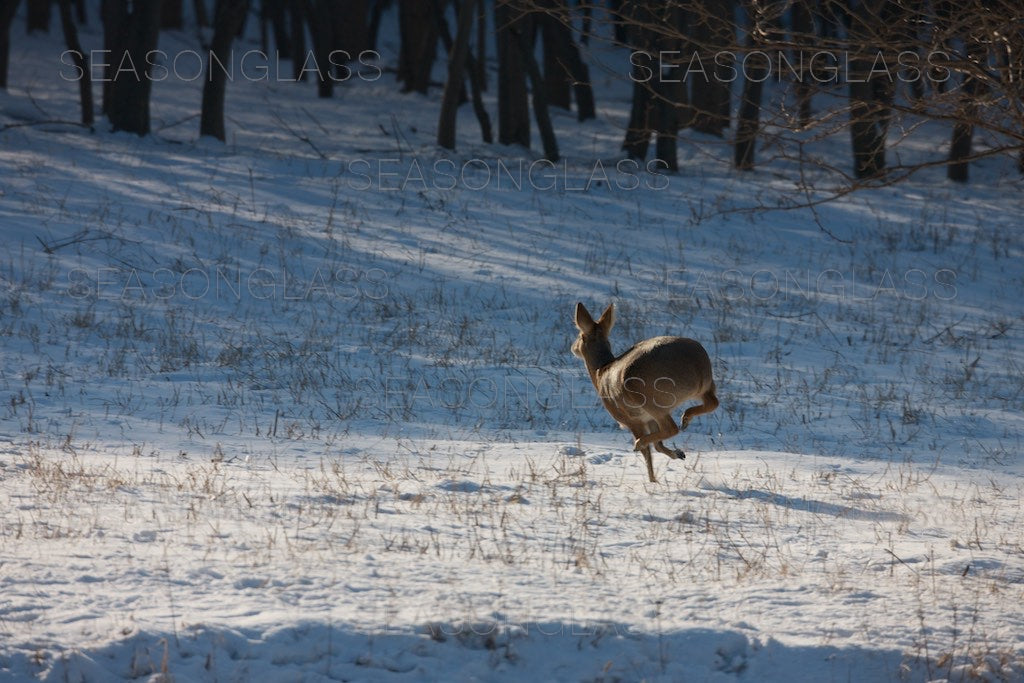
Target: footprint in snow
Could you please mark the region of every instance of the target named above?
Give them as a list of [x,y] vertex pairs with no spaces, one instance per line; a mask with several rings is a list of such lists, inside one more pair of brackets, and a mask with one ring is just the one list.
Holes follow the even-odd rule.
[[457,481],[449,479],[437,485],[439,489],[450,492],[473,493],[479,492],[482,488],[478,483],[468,480]]

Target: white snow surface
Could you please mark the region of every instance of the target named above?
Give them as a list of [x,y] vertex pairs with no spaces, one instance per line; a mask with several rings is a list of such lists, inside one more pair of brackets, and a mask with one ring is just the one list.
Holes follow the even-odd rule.
[[[727,144],[684,132],[678,175],[615,171],[630,100],[624,52],[595,47],[591,55],[600,119],[579,125],[571,113],[554,114],[564,161],[514,182],[538,152],[481,143],[471,109],[461,108],[457,154],[434,146],[439,96],[401,95],[390,73],[345,82],[331,100],[317,100],[314,86],[278,78],[228,83],[228,143],[197,138],[201,81],[171,77],[153,85],[154,134],[146,138],[60,123],[78,118],[76,85],[61,79],[59,36],[25,36],[21,18],[14,26],[10,88],[0,99],[0,454],[0,681],[347,681],[356,680],[773,681],[1024,680],[1024,346],[1023,184],[1009,158],[993,157],[974,164],[968,186],[947,183],[942,166],[925,169],[901,184],[859,191],[811,208],[790,208],[836,191],[840,180],[810,162],[802,167],[765,145],[757,172],[733,172]],[[581,363],[569,354],[576,300],[595,313],[616,302],[615,349],[661,333],[701,339],[713,359],[721,404],[674,441],[689,457],[656,460],[656,485],[600,404]],[[891,154],[903,163],[941,159],[949,131],[899,120],[909,134]],[[839,165],[848,153],[846,132],[808,142],[807,153]],[[165,32],[160,47],[170,55],[197,48],[191,32]],[[386,15],[380,64],[395,62],[394,11]],[[98,49],[103,38],[95,24],[82,28],[85,47]]]

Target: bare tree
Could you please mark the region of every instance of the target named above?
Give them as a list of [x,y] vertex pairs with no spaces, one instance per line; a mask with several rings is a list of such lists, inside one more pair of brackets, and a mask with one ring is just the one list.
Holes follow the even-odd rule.
[[457,37],[453,40],[444,18],[439,9],[436,15],[439,23],[439,33],[449,53],[449,63],[448,76],[445,87],[438,127],[438,145],[450,149],[455,149],[456,118],[458,107],[464,99],[463,74],[468,73],[471,86],[473,108],[481,129],[481,135],[484,142],[489,144],[493,141],[490,118],[482,101],[482,87],[479,81],[479,69],[469,45],[469,35],[472,29],[472,18],[484,9],[478,6],[476,0],[465,0],[463,6],[453,0],[458,19]]
[[277,56],[283,59],[293,59],[291,30],[289,24],[289,15],[287,11],[286,0],[263,0],[260,5],[261,41],[264,52],[268,54],[270,50],[268,33],[272,31],[274,39],[274,49]]
[[377,41],[384,10],[392,4],[392,0],[373,0],[369,15],[367,30],[368,34],[368,49],[376,51],[377,47]]
[[150,97],[152,81],[152,62],[146,58],[156,49],[158,43],[160,12],[160,0],[103,0],[102,11],[104,30],[104,43],[108,50],[107,77],[104,84],[103,109],[114,129],[146,135],[150,132]]
[[39,32],[48,33],[51,19],[51,10],[52,0],[27,0],[26,28],[28,33]]
[[690,28],[689,39],[694,47],[698,67],[690,83],[691,87],[690,101],[694,109],[693,128],[702,132],[718,136],[722,136],[730,121],[730,85],[733,79],[733,67],[730,61],[730,49],[735,45],[734,0],[694,0],[689,5],[688,24]]
[[306,76],[304,68],[307,53],[305,37],[306,9],[307,0],[286,0],[291,31],[290,38],[290,45],[293,77],[295,81],[305,80]]
[[203,87],[200,129],[200,135],[213,137],[225,141],[224,106],[226,90],[227,74],[232,65],[231,46],[243,23],[249,7],[249,0],[216,0],[214,15],[214,31],[207,64],[207,76]]
[[812,78],[809,72],[809,65],[813,52],[813,43],[815,35],[814,15],[812,9],[813,0],[793,0],[791,12],[792,34],[792,41],[794,45],[794,61],[797,65],[796,93],[798,104],[798,123],[802,128],[810,125],[812,117],[812,111],[811,107],[813,88]]
[[331,53],[334,42],[334,36],[332,15],[335,9],[336,0],[305,0],[305,14],[308,20],[313,47],[313,57],[316,65],[318,95],[322,98],[329,98],[333,96],[334,80],[331,65]]
[[646,158],[651,134],[654,99],[652,80],[661,80],[662,72],[653,55],[655,38],[650,27],[650,4],[646,2],[642,4],[638,2],[631,17],[635,20],[630,27],[626,37],[632,50],[630,57],[631,65],[632,95],[630,115],[622,148],[631,158],[642,160]]
[[568,16],[557,16],[556,12],[563,9],[556,0],[535,0],[541,11],[536,15],[540,31],[543,50],[543,75],[545,94],[548,103],[552,106],[567,110],[571,109],[571,96],[572,78],[567,66],[567,49],[572,42],[571,33],[568,23]]
[[478,0],[477,27],[477,53],[475,58],[477,73],[476,79],[479,86],[482,91],[486,91],[488,82],[486,69],[487,41],[487,0]]
[[448,149],[455,149],[456,116],[464,80],[464,74],[467,58],[470,54],[469,43],[475,11],[475,3],[470,0],[464,0],[458,14],[458,23],[454,42],[449,52],[448,75],[444,91],[438,128],[437,144]]
[[334,38],[333,49],[338,50],[350,60],[355,60],[363,52],[370,49],[369,32],[369,9],[368,0],[341,0],[333,17],[333,30]]
[[183,4],[182,0],[162,0],[161,7],[161,18],[160,27],[163,29],[180,29],[184,26],[183,15]]
[[8,73],[10,49],[10,28],[17,10],[19,0],[0,0],[0,89],[6,89],[8,81]]
[[529,103],[526,84],[525,65],[518,43],[517,31],[523,34],[530,28],[530,17],[521,11],[515,11],[508,0],[498,0],[495,9],[498,69],[498,142],[505,145],[516,144],[529,147],[530,141]]
[[[770,153],[804,161],[816,140],[849,138],[853,162],[833,163],[823,155],[812,157],[817,167],[840,178],[839,191],[898,180],[927,166],[943,167],[953,181],[966,182],[972,162],[994,154],[1012,155],[1024,171],[1024,3],[1011,0],[744,0],[745,30],[739,37],[734,0],[497,0],[263,0],[263,33],[272,28],[281,56],[291,56],[296,79],[317,68],[319,94],[329,97],[336,83],[350,74],[344,62],[371,48],[386,6],[398,12],[401,43],[397,72],[404,91],[428,92],[438,41],[450,57],[438,125],[438,144],[454,148],[457,112],[470,93],[484,141],[490,140],[490,119],[481,97],[487,81],[485,63],[489,8],[494,6],[499,143],[529,145],[535,123],[547,159],[560,155],[549,107],[576,108],[581,120],[595,115],[588,64],[577,42],[616,39],[629,47],[633,93],[622,147],[631,158],[645,159],[655,138],[654,158],[670,169],[677,168],[677,135],[683,127],[723,137],[730,126],[733,106],[738,109],[731,151],[736,168],[751,169]],[[105,48],[108,54],[101,106],[114,129],[146,134],[150,128],[151,52],[156,49],[161,19],[181,13],[182,0],[101,0]],[[200,125],[200,134],[225,138],[224,103],[232,44],[244,23],[250,0],[216,0]],[[56,1],[72,64],[81,76],[82,121],[90,120],[89,64],[79,44],[74,9],[82,0],[29,0],[30,23],[42,30],[42,11]],[[7,85],[10,28],[18,0],[0,0],[0,88]],[[936,123],[941,131],[939,146],[917,145],[912,155],[894,153],[905,138],[935,137]],[[727,147],[696,136],[689,139],[714,153]],[[454,37],[444,16],[448,6],[455,9]],[[307,28],[313,41],[313,59],[306,59]],[[204,0],[194,0],[199,22],[205,12]],[[819,88],[821,70],[836,72]],[[730,89],[735,79],[742,79],[742,91]],[[910,55],[921,61],[917,65],[899,60]],[[835,59],[816,59],[822,52],[835,55]],[[575,35],[582,20],[583,39]],[[973,144],[983,134],[985,145]]]
[[589,69],[581,57],[579,49],[573,38],[570,12],[566,0],[539,0],[541,30],[544,55],[544,78],[547,97],[550,104],[566,109],[571,107],[571,93],[575,95],[579,121],[591,119],[596,117],[594,97],[590,81]]
[[860,179],[876,177],[884,173],[886,164],[886,144],[893,93],[892,82],[874,69],[876,55],[882,52],[883,27],[889,14],[887,0],[867,0],[855,6],[851,14],[850,37],[858,49],[850,58],[849,94],[850,98],[850,128],[854,162],[854,175]]
[[[979,80],[973,73],[965,73],[961,89],[961,98],[953,127],[949,154],[948,179],[958,182],[967,182],[969,175],[969,160],[972,150],[972,142],[978,108]],[[966,37],[966,50],[970,59],[976,63],[983,54],[975,36]]]
[[527,96],[526,80],[530,83],[530,97],[546,160],[557,161],[560,155],[548,108],[549,104],[545,80],[535,56],[535,41],[539,19],[536,13],[538,5],[532,0],[497,0],[495,11],[498,57],[499,142],[503,144],[521,144],[528,147],[530,143],[529,102]]
[[82,49],[78,36],[77,28],[72,13],[71,0],[59,0],[59,12],[67,49],[71,54],[79,73],[78,81],[80,94],[81,114],[81,121],[83,125],[90,126],[94,123],[94,105],[92,93],[92,85],[89,60]]
[[398,71],[398,80],[403,83],[403,92],[413,91],[426,94],[430,84],[430,73],[436,57],[438,34],[435,5],[425,0],[399,0],[399,11],[400,49]]
[[632,68],[631,77],[633,90],[630,117],[622,147],[630,158],[643,161],[646,157],[652,133],[656,135],[656,158],[667,170],[678,171],[677,150],[677,134],[680,127],[679,112],[682,96],[682,80],[664,73],[661,55],[677,52],[679,37],[677,30],[681,18],[679,4],[672,2],[657,2],[653,0],[636,0],[623,10],[622,19],[628,22],[627,41],[632,50],[630,57]]
[[750,170],[754,168],[755,147],[757,135],[760,124],[763,84],[768,76],[770,67],[769,58],[763,49],[764,41],[767,31],[766,25],[770,18],[767,13],[765,5],[761,0],[748,0],[747,5],[747,12],[749,19],[749,28],[747,38],[748,57],[737,123],[736,136],[734,146],[734,165],[740,170]]
[[194,0],[193,4],[195,13],[196,25],[200,27],[209,27],[209,19],[207,10],[205,0]]
[[550,118],[546,93],[542,74],[533,53],[531,36],[525,31],[523,26],[513,26],[511,32],[517,46],[531,84],[533,109],[546,159],[552,162],[558,161],[560,157],[556,139]]

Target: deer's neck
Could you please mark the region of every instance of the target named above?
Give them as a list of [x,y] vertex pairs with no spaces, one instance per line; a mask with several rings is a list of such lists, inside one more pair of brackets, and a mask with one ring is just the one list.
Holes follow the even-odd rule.
[[599,344],[587,349],[584,353],[584,361],[589,375],[596,388],[598,385],[600,371],[614,361],[615,357],[609,344]]

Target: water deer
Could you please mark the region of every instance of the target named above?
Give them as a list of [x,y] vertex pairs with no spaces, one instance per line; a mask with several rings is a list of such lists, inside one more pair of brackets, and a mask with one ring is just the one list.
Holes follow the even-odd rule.
[[[644,455],[649,481],[656,482],[652,461],[651,447],[673,459],[686,457],[684,451],[667,448],[664,442],[686,429],[694,417],[714,411],[719,405],[709,357],[702,345],[693,339],[670,336],[659,336],[640,342],[618,357],[613,354],[609,340],[609,333],[614,323],[614,307],[610,304],[596,322],[582,303],[576,303],[574,321],[580,335],[572,346],[572,353],[583,360],[589,375],[606,409],[622,427],[630,430],[635,438],[634,449]],[[700,399],[702,404],[686,408],[678,427],[671,413],[685,401]]]

